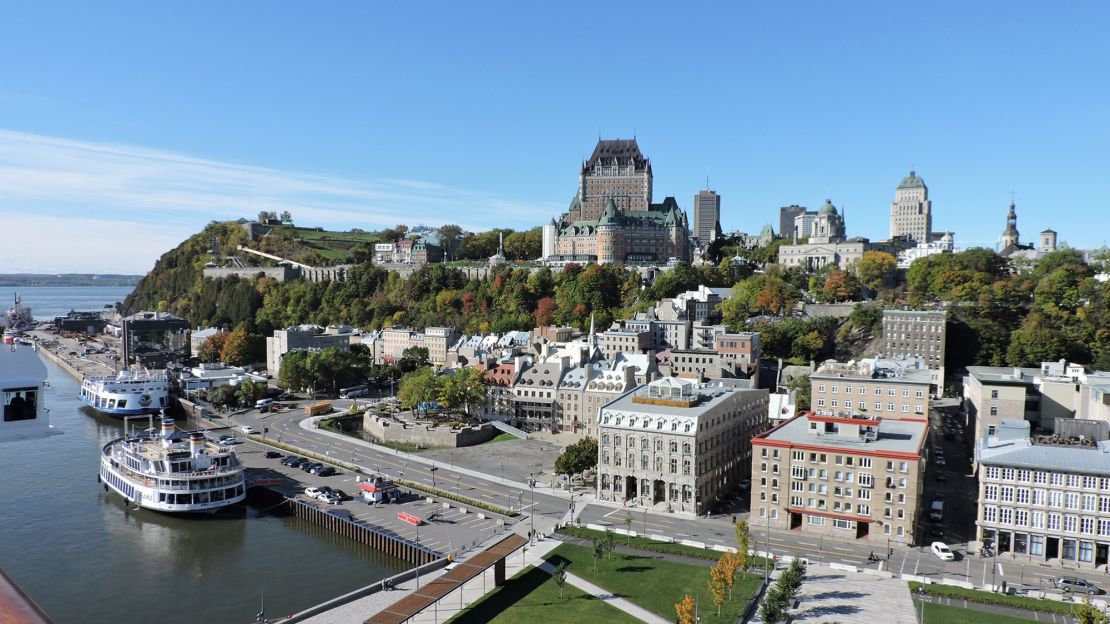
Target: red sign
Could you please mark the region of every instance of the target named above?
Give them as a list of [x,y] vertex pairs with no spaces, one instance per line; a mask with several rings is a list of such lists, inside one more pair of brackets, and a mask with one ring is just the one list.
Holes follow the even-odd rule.
[[399,519],[412,525],[419,526],[423,523],[422,519],[414,515],[402,512],[399,512],[397,515]]

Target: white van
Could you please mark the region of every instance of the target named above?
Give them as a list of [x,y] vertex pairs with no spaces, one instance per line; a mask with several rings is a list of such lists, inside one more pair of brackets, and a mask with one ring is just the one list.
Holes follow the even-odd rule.
[[273,399],[269,398],[265,398],[257,401],[255,405],[255,409],[259,409],[266,408],[270,407],[273,403]]

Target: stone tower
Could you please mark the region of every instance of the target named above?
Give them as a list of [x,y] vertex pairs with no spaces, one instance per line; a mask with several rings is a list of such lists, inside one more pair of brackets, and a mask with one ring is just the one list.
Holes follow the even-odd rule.
[[895,194],[895,199],[891,206],[890,227],[890,238],[903,236],[916,243],[929,243],[932,223],[931,202],[928,198],[928,190],[923,180],[911,170],[908,176],[903,179],[897,188]]
[[1013,200],[1010,205],[1005,229],[1001,238],[1001,248],[1004,250],[1010,247],[1019,245],[1019,233],[1016,224],[1017,217]]

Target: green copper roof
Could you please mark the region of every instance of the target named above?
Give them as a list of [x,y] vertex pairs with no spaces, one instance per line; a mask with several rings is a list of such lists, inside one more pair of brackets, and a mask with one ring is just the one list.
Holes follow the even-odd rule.
[[837,211],[835,207],[830,201],[832,200],[826,199],[824,204],[819,210],[819,214],[824,215],[831,214],[836,215]]
[[903,179],[897,189],[925,188],[925,184],[922,178],[918,177],[915,171],[911,170],[908,176]]
[[764,225],[761,231],[760,236],[774,236],[773,226],[769,223]]

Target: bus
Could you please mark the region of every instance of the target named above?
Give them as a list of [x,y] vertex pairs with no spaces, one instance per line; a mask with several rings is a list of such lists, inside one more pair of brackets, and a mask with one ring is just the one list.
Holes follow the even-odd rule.
[[332,411],[332,402],[324,401],[305,406],[305,413],[309,416],[314,416],[328,413]]
[[339,396],[342,399],[352,399],[366,396],[369,392],[369,387],[365,384],[340,389]]

